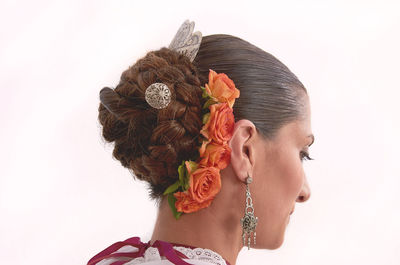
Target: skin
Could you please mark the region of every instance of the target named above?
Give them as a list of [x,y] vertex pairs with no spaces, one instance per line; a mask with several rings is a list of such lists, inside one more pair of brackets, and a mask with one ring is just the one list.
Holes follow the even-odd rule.
[[310,189],[304,172],[301,152],[307,151],[313,140],[310,118],[311,114],[308,96],[305,96],[305,115],[300,119],[284,125],[273,140],[264,139],[258,132],[254,124],[248,120],[240,120],[235,123],[234,132],[229,144],[232,150],[230,165],[221,171],[222,187],[210,206],[193,213],[182,215],[179,220],[175,220],[165,197],[161,202],[151,241],[160,240],[210,249],[218,253],[232,265],[236,264],[237,257],[240,251],[244,246],[242,240],[242,229],[240,221],[245,211],[245,198],[247,173],[253,177],[253,181],[249,186],[254,207],[254,213],[258,218],[258,223],[256,229],[256,246],[251,240],[251,248],[264,249],[277,249],[282,245],[290,213],[294,209],[296,202],[306,202],[310,196]]

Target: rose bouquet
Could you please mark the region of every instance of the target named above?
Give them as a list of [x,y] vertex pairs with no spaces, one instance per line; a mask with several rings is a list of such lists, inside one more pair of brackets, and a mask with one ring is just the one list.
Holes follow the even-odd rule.
[[171,208],[176,219],[179,219],[182,213],[190,213],[208,207],[221,188],[221,181],[220,170],[226,168],[230,162],[230,156],[231,150],[227,143],[232,136],[235,122],[232,108],[235,102],[235,99],[239,97],[240,91],[236,88],[234,83],[225,73],[217,73],[209,68],[209,80],[205,87],[201,87],[203,91],[202,97],[206,100],[203,107],[204,113],[202,117],[203,126],[200,132],[201,134],[199,150],[199,156],[196,161],[188,160],[184,160],[178,168],[179,179],[165,190],[164,195],[168,195],[168,201]]

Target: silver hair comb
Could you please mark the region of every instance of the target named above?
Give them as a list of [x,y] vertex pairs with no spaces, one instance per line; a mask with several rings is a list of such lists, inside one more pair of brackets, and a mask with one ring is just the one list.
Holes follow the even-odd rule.
[[200,46],[202,38],[202,35],[200,31],[193,32],[195,24],[196,23],[186,20],[181,26],[169,46],[169,48],[187,56],[192,63],[196,56]]
[[[186,55],[192,63],[196,56],[200,46],[202,38],[201,32],[197,31],[193,33],[195,23],[188,20],[185,20],[178,30],[175,36],[168,47],[169,49],[177,51],[178,53]],[[154,83],[146,88],[145,97],[148,104],[154,108],[158,109],[162,109],[168,106],[171,100],[171,92],[167,85],[160,83]]]

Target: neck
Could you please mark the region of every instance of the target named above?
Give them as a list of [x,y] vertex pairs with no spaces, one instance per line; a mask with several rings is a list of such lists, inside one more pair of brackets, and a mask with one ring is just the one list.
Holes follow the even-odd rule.
[[[193,213],[186,214],[182,214],[178,220],[175,219],[165,197],[161,201],[159,210],[151,241],[152,244],[155,240],[160,240],[174,243],[190,245],[195,247],[206,248],[216,252],[232,265],[236,264],[237,257],[242,247],[242,229],[240,223],[241,217],[238,210],[242,205],[235,206],[236,200],[232,200],[232,194],[224,194],[230,191],[227,189],[221,189],[209,207],[205,208]],[[237,194],[244,194],[244,191],[238,191]],[[230,181],[228,179],[222,186]],[[238,201],[245,201],[244,198]]]

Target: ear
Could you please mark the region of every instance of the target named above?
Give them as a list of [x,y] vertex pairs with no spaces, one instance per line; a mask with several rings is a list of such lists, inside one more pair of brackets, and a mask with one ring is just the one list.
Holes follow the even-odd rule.
[[234,128],[233,135],[228,144],[231,149],[231,165],[236,175],[240,181],[245,182],[248,171],[251,176],[255,161],[255,147],[257,135],[257,130],[254,124],[250,121],[246,119],[243,119],[236,122]]

